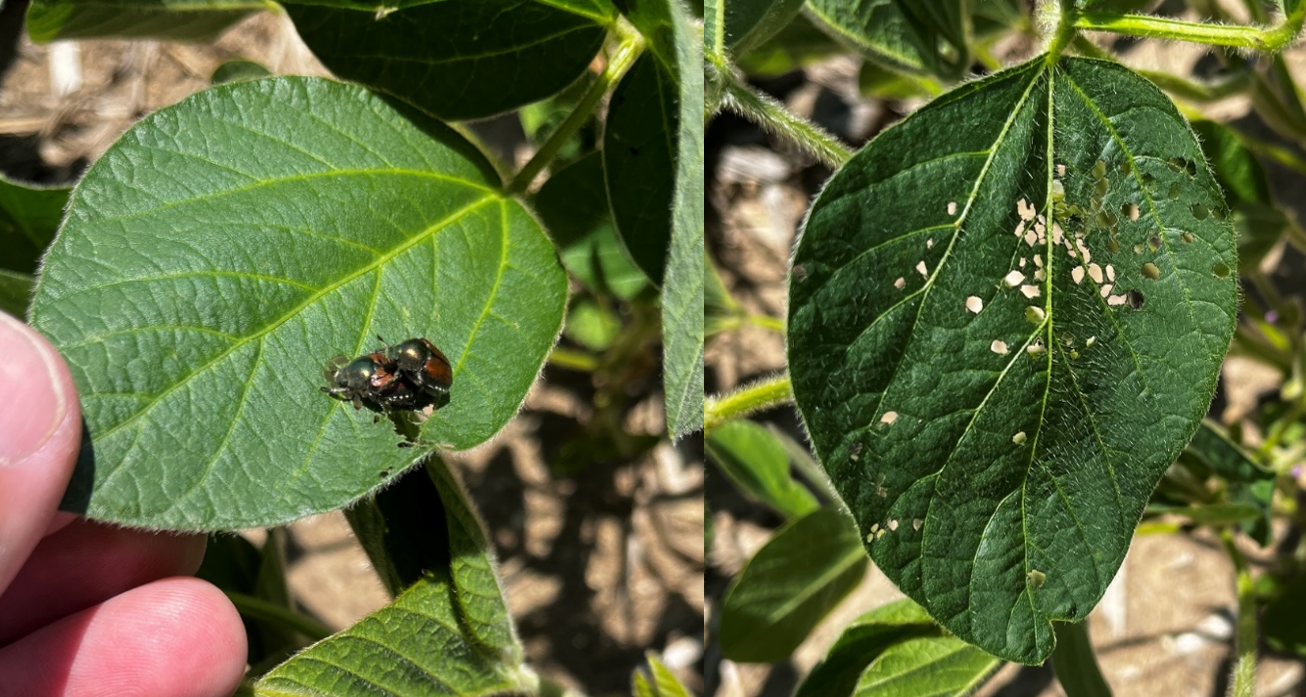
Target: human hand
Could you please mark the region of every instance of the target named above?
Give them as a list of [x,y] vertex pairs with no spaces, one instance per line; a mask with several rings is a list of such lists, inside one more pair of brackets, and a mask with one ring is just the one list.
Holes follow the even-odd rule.
[[82,419],[74,384],[64,363],[48,342],[17,320],[0,311],[0,697],[126,697],[228,697],[236,688],[246,667],[246,639],[239,615],[226,597],[212,585],[189,576],[198,568],[206,545],[204,535],[157,534],[97,524],[56,510],[78,457]]

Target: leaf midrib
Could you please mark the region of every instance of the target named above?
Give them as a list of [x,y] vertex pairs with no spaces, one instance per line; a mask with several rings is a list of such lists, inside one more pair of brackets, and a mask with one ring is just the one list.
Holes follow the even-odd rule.
[[351,274],[342,278],[338,283],[327,285],[261,329],[235,342],[225,350],[195,370],[185,374],[151,399],[137,412],[122,422],[99,434],[98,438],[104,440],[133,423],[148,412],[168,395],[186,384],[191,379],[219,362],[248,343],[269,333],[329,293],[334,291],[384,264],[419,243],[424,241],[484,205],[499,198],[495,195],[486,195],[462,207]]

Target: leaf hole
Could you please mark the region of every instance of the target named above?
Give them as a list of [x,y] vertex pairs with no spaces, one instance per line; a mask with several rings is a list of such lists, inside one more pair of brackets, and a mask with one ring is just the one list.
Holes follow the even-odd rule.
[[897,420],[899,415],[896,411],[887,411],[880,417],[880,424],[891,425]]
[[981,312],[983,308],[983,300],[977,296],[968,296],[965,301],[965,306],[968,311],[977,314]]
[[900,277],[894,281],[894,287],[899,290],[903,290],[906,284],[905,279],[906,278]]
[[1013,443],[1019,445],[1025,443],[1027,439],[1027,435],[1024,431],[1020,431],[1013,435],[1012,440]]
[[1162,245],[1162,240],[1158,235],[1154,234],[1148,237],[1147,244],[1149,249],[1154,252],[1158,250]]
[[1135,221],[1139,218],[1140,210],[1137,204],[1131,203],[1122,204],[1121,210],[1121,214],[1129,220],[1131,221]]
[[1181,236],[1182,241],[1186,243],[1192,243],[1194,240],[1194,235],[1190,232],[1184,232]]
[[1132,289],[1126,294],[1126,299],[1130,307],[1135,310],[1140,309],[1144,303],[1144,297],[1140,290]]
[[1151,280],[1158,280],[1160,275],[1159,268],[1153,262],[1147,262],[1142,265],[1140,271],[1143,276]]
[[1176,183],[1171,185],[1168,191],[1167,195],[1170,200],[1179,200],[1181,193],[1181,189],[1180,184]]
[[1219,262],[1213,266],[1212,272],[1219,278],[1227,278],[1230,273],[1230,268],[1224,262]]
[[947,205],[947,215],[955,215],[957,210],[957,205],[955,201],[949,201]]
[[1099,159],[1095,163],[1092,169],[1092,174],[1095,179],[1101,179],[1105,177],[1107,165],[1103,160]]
[[1203,220],[1207,218],[1210,213],[1209,209],[1204,204],[1196,203],[1189,207],[1191,213],[1196,220]]
[[1001,355],[1007,355],[1009,352],[1008,346],[1004,341],[994,339],[990,346],[990,350],[996,354]]

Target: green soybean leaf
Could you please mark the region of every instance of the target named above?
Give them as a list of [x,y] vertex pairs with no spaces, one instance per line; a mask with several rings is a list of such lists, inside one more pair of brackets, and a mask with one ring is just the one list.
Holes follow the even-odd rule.
[[1000,660],[947,634],[933,622],[919,605],[904,599],[871,610],[849,624],[835,643],[799,686],[794,697],[843,697],[855,694],[864,697],[898,695],[967,695],[989,678],[1002,664]]
[[1281,239],[1289,224],[1286,215],[1275,205],[1265,170],[1257,158],[1241,141],[1235,132],[1222,124],[1206,120],[1197,120],[1192,124],[1214,173],[1224,192],[1238,236],[1240,270],[1248,271],[1256,269],[1264,257]]
[[380,348],[377,333],[392,341],[425,336],[442,349],[454,368],[449,403],[422,426],[421,438],[461,450],[486,441],[516,413],[560,330],[567,280],[542,229],[520,204],[501,195],[497,175],[472,145],[439,123],[355,87],[321,79],[274,78],[215,87],[141,120],[88,171],[73,195],[67,219],[45,262],[32,310],[32,323],[61,349],[77,383],[92,444],[85,448],[63,506],[99,519],[157,528],[218,529],[267,525],[342,506],[397,475],[415,459],[412,450],[399,449],[391,424],[321,393],[324,364],[334,355],[358,356]]
[[659,659],[653,652],[648,652],[646,656],[648,667],[647,673],[642,670],[636,672],[633,677],[632,686],[634,694],[640,697],[691,697],[691,693]]
[[1184,451],[1194,456],[1228,483],[1227,497],[1234,504],[1253,506],[1258,513],[1242,524],[1243,530],[1263,547],[1269,544],[1271,535],[1270,520],[1276,476],[1274,472],[1254,461],[1248,453],[1230,439],[1222,427],[1206,418],[1203,422]]
[[843,47],[825,32],[818,28],[803,14],[799,14],[776,35],[737,58],[736,65],[748,75],[760,77],[776,76],[799,69],[844,51]]
[[536,211],[558,247],[565,267],[583,284],[596,292],[608,292],[627,301],[648,286],[648,280],[626,255],[613,223],[604,185],[601,155],[593,153],[555,172],[537,192],[535,202]]
[[0,176],[0,261],[0,268],[27,274],[35,274],[40,258],[54,237],[68,200],[71,187],[42,187],[14,182]]
[[741,662],[774,662],[786,659],[822,618],[862,580],[868,564],[855,528],[846,515],[833,508],[822,508],[781,528],[748,563],[731,585],[723,602],[720,641],[724,657]]
[[1121,563],[1150,492],[1196,430],[1212,398],[1220,364],[1232,338],[1236,309],[1236,249],[1221,193],[1187,124],[1161,91],[1125,68],[1097,60],[1039,58],[948,93],[879,136],[837,173],[814,203],[792,263],[788,344],[794,395],[816,451],[862,530],[897,528],[867,544],[878,567],[950,632],[1002,658],[1032,664],[1043,661],[1054,648],[1052,620],[1081,621],[1098,601]]
[[467,495],[446,464],[433,459],[425,467],[446,509],[451,558],[450,567],[455,596],[463,624],[482,646],[494,649],[500,657],[506,657],[516,664],[523,658],[522,648],[518,642],[494,565],[495,559],[492,549]]
[[273,75],[267,68],[256,62],[244,60],[234,60],[223,63],[216,68],[209,81],[215,85],[224,83],[258,79]]
[[33,42],[42,43],[57,40],[99,38],[150,38],[167,40],[204,42],[214,40],[225,30],[253,12],[275,9],[277,4],[263,0],[101,0],[33,0],[27,11],[26,24],[29,37]]
[[704,30],[705,50],[712,55],[723,55],[727,50],[733,55],[742,54],[778,33],[797,15],[803,4],[803,0],[707,0],[704,10]]
[[429,574],[385,607],[351,627],[312,646],[269,672],[253,686],[253,696],[310,695],[314,697],[351,697],[364,694],[384,694],[399,697],[462,697],[466,695],[515,694],[529,691],[527,674],[516,659],[463,633],[464,617],[456,604],[454,588],[446,571]]
[[959,78],[969,66],[969,55],[965,38],[967,17],[959,0],[945,0],[941,2],[920,3],[915,0],[809,0],[807,4],[813,15],[840,37],[868,57],[898,70],[950,79]]
[[570,304],[564,330],[564,336],[576,343],[592,351],[601,352],[609,348],[620,335],[622,327],[619,319],[614,314],[589,297],[576,297]]
[[470,119],[488,116],[534,102],[563,89],[585,71],[601,46],[614,15],[603,3],[556,3],[519,0],[444,0],[437,2],[410,2],[384,7],[382,3],[358,3],[346,1],[317,4],[287,4],[286,8],[308,48],[336,75],[400,97],[446,120]]
[[21,319],[26,316],[34,288],[35,280],[31,275],[0,268],[0,310]]
[[603,150],[607,189],[619,234],[637,265],[662,288],[663,362],[666,419],[669,434],[677,439],[702,428],[704,416],[704,201],[704,95],[702,46],[689,28],[687,12],[679,0],[656,0],[637,5],[629,19],[648,38],[650,50],[636,61],[611,96]]
[[728,423],[713,431],[706,441],[707,452],[733,482],[748,495],[769,506],[790,519],[800,518],[820,507],[814,496],[791,477],[789,457],[783,445],[764,427],[751,421],[741,420]]

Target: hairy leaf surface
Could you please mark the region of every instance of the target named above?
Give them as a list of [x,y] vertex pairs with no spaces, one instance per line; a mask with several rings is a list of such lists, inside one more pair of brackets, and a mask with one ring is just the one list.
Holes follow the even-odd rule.
[[443,125],[355,87],[321,79],[274,78],[215,87],[152,115],[135,126],[92,167],[75,191],[67,219],[45,262],[32,312],[33,324],[61,349],[77,382],[90,435],[64,506],[95,517],[139,526],[206,529],[262,526],[341,506],[397,475],[415,459],[387,421],[322,393],[324,364],[335,355],[358,356],[381,348],[377,333],[392,342],[425,336],[443,350],[454,368],[449,403],[422,426],[422,438],[462,450],[486,441],[515,414],[559,331],[567,284],[554,250],[537,223],[519,203],[501,196],[498,177],[471,144]]
[[1191,130],[1170,102],[1147,81],[1118,65],[1088,59],[1036,60],[950,92],[878,137],[836,174],[814,204],[795,256],[790,286],[789,355],[795,397],[816,450],[863,532],[888,529],[865,543],[880,568],[948,630],[1000,657],[1033,664],[1053,651],[1053,620],[1080,621],[1097,603],[1122,561],[1149,494],[1195,431],[1208,406],[1232,335],[1236,309],[1236,247],[1225,203]]

